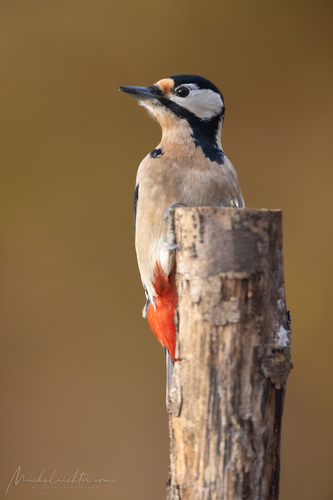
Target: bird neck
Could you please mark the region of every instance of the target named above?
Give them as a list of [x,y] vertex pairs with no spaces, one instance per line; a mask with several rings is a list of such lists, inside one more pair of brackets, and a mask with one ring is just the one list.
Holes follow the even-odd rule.
[[189,156],[196,148],[200,147],[206,157],[208,157],[213,161],[223,162],[223,152],[220,140],[222,127],[222,119],[214,129],[215,134],[212,134],[212,130],[204,124],[195,126],[191,126],[186,119],[179,119],[175,120],[168,117],[163,117],[163,120],[158,120],[162,128],[162,139],[158,147],[169,151],[174,150]]
[[160,122],[162,129],[162,135],[161,146],[166,146],[169,144],[174,145],[178,145],[182,147],[193,147],[193,132],[187,121],[183,119],[176,120],[164,120],[163,123]]

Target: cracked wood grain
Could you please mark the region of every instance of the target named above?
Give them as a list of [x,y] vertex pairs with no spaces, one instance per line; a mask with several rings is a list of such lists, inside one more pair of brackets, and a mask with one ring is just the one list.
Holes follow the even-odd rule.
[[290,368],[291,323],[285,300],[282,243],[282,211],[215,208],[178,208],[176,212],[177,266],[178,305],[176,362],[168,406],[170,434],[170,474],[167,490],[167,500],[278,500],[281,423],[286,383]]

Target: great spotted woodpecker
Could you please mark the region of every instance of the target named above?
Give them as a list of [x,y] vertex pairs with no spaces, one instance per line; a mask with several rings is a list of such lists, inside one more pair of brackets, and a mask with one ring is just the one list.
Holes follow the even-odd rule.
[[221,135],[225,110],[223,96],[216,86],[207,79],[193,75],[177,75],[160,80],[150,87],[120,87],[121,91],[137,99],[162,126],[162,139],[158,146],[145,157],[138,168],[134,198],[135,243],[139,269],[147,300],[142,314],[147,317],[154,334],[165,348],[167,354],[168,384],[170,389],[173,362],[175,361],[175,340],[176,332],[174,320],[177,303],[177,294],[175,278],[175,263],[174,228],[172,218],[176,202],[192,207],[211,206],[215,207],[226,206],[244,207],[244,202],[236,173],[231,163],[225,155],[221,145]]

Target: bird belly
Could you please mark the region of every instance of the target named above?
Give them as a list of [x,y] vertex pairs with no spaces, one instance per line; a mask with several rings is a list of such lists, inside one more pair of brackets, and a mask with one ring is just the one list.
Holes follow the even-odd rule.
[[233,197],[237,197],[242,207],[243,201],[236,174],[231,164],[225,156],[225,165],[213,164],[205,157],[199,149],[194,148],[193,157],[183,165],[182,160],[168,156],[168,150],[158,159],[152,159],[149,155],[140,165],[136,183],[139,187],[139,193],[136,217],[136,250],[141,277],[147,296],[148,302],[144,309],[144,316],[147,316],[151,329],[163,346],[167,348],[172,358],[175,358],[175,339],[176,331],[174,320],[177,304],[177,293],[175,279],[174,253],[167,250],[167,225],[163,218],[165,209],[177,200],[189,206],[221,206],[221,201],[227,207]]

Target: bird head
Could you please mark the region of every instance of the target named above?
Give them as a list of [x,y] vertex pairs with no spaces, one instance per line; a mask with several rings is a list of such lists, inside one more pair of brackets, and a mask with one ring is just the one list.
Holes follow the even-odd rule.
[[224,116],[225,107],[222,94],[214,84],[207,79],[194,75],[179,75],[165,78],[151,86],[143,87],[136,87],[126,86],[120,87],[121,91],[139,100],[140,104],[147,108],[150,113],[158,120],[164,133],[169,133],[169,137],[182,135],[181,131],[190,131],[190,135],[195,143],[206,142],[211,142],[212,146],[221,149],[220,139]]

